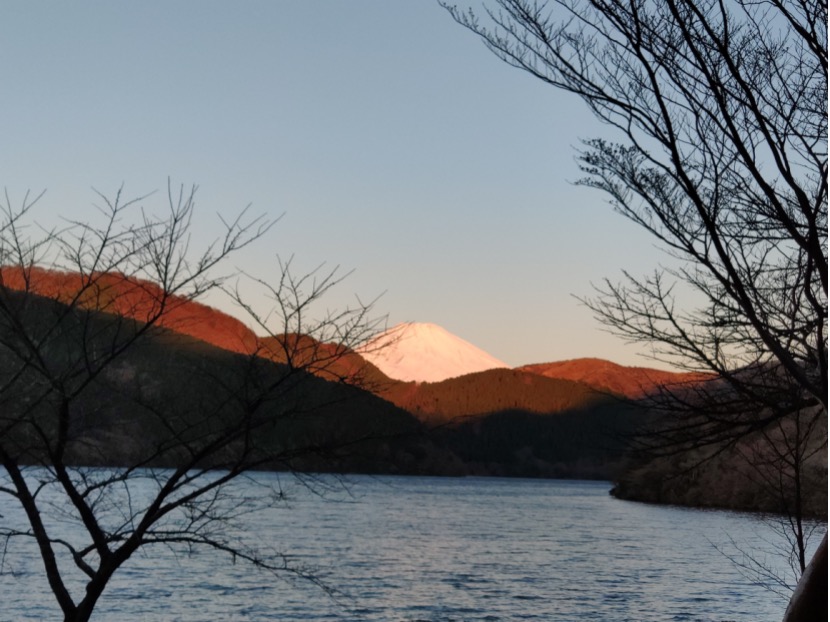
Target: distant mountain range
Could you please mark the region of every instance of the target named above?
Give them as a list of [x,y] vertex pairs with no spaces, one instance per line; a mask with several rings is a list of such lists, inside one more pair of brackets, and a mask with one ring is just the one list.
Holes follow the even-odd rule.
[[[376,336],[357,349],[357,353],[392,380],[436,383],[494,369],[509,369],[508,365],[488,353],[437,325],[430,323],[407,322],[395,326]],[[596,390],[635,399],[648,395],[658,387],[698,381],[704,378],[701,374],[681,373],[642,367],[627,367],[599,358],[580,358],[565,361],[531,364],[518,367],[514,371],[582,383]]]
[[[214,377],[238,374],[251,358],[263,360],[262,375],[280,374],[280,366],[312,363],[307,370],[321,378],[305,396],[318,411],[313,424],[285,422],[269,443],[281,443],[278,437],[301,438],[300,429],[331,449],[326,461],[303,455],[282,466],[323,470],[460,475],[466,474],[617,479],[626,467],[626,440],[649,415],[636,401],[662,385],[700,382],[704,377],[638,367],[626,367],[600,359],[583,359],[527,365],[514,369],[435,324],[409,323],[395,327],[352,351],[302,335],[257,336],[240,321],[209,306],[173,297],[158,322],[161,332],[150,340],[149,346],[122,364],[124,369],[141,370],[112,376],[130,385],[130,378],[144,378],[160,398],[181,400],[185,394],[203,400],[218,388],[197,378],[183,395],[178,378],[191,376],[196,361]],[[0,269],[3,290],[26,292],[33,310],[71,303],[100,315],[102,323],[109,314],[142,323],[158,312],[159,287],[119,275],[105,275],[79,299],[81,276],[39,269],[27,271],[6,267]],[[75,449],[78,462],[123,464],[146,418],[131,406],[97,405],[97,396],[112,395],[112,388],[92,388],[85,407],[106,424],[96,433],[91,425]],[[28,316],[31,323],[50,314],[39,311]],[[338,442],[351,449],[345,454],[335,451]],[[697,504],[689,495],[682,502]],[[629,485],[627,496],[637,497]]]
[[[374,337],[352,352],[344,353],[306,337],[292,345],[292,350],[301,351],[304,347],[309,357],[313,348],[317,357],[320,348],[329,347],[332,367],[353,375],[363,371],[376,383],[387,384],[397,381],[434,383],[494,369],[508,370],[509,366],[481,349],[435,324],[410,322],[396,325]],[[268,357],[285,358],[285,337],[259,337],[241,321],[219,310],[197,302],[173,297],[158,322],[159,326],[206,342],[232,352],[251,354],[260,350]],[[514,371],[581,383],[599,391],[635,398],[662,384],[689,381],[694,375],[639,367],[625,367],[603,359],[585,358],[558,362],[530,364],[519,367]],[[144,321],[155,311],[155,302],[161,298],[161,290],[152,283],[110,274],[98,279],[95,290],[86,292],[78,306]],[[0,279],[5,287],[68,303],[82,287],[81,275],[35,268],[25,271],[17,267],[0,267]]]

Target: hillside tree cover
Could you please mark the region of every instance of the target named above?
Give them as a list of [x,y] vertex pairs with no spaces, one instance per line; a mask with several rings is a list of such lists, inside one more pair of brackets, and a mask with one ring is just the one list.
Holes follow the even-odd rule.
[[[722,452],[747,436],[797,422],[799,436],[827,418],[827,5],[817,0],[493,0],[479,10],[443,4],[460,24],[476,33],[495,56],[553,86],[581,97],[595,115],[620,135],[620,140],[586,139],[577,157],[585,176],[580,183],[606,192],[617,212],[649,231],[673,259],[674,269],[662,268],[642,278],[625,272],[620,283],[608,279],[586,303],[603,323],[628,340],[649,344],[656,359],[694,371],[713,374],[716,379],[687,390],[663,391],[653,402],[665,415],[660,425],[640,439],[645,449],[665,455],[702,447]],[[826,535],[818,554],[823,555],[824,593],[814,600],[826,607]],[[799,486],[798,469],[789,476],[789,487]],[[804,457],[791,454],[783,462],[798,462]],[[789,615],[796,615],[798,596]],[[826,451],[826,436],[818,450]]]
[[[199,250],[191,239],[195,190],[170,188],[163,213],[154,216],[145,199],[124,200],[120,191],[110,198],[100,194],[98,222],[67,221],[54,228],[38,227],[34,215],[38,198],[27,197],[17,206],[7,196],[0,213],[0,447],[0,497],[6,499],[0,529],[0,566],[9,567],[17,550],[38,550],[47,580],[66,621],[88,620],[112,576],[138,551],[166,545],[184,551],[203,547],[270,571],[303,574],[276,551],[247,546],[233,536],[234,518],[257,507],[253,500],[236,498],[229,484],[253,468],[292,469],[295,460],[326,449],[324,439],[314,433],[312,393],[318,403],[330,384],[306,371],[332,363],[348,346],[364,340],[372,328],[365,304],[312,321],[313,305],[340,279],[334,272],[295,278],[287,264],[279,264],[268,284],[272,338],[283,344],[279,365],[254,342],[234,354],[166,330],[166,319],[205,294],[228,287],[234,271],[228,262],[243,248],[262,239],[273,222],[243,213],[224,223],[224,235]],[[285,334],[313,336],[340,344],[326,349],[298,348]],[[280,490],[261,490],[261,504],[279,498]],[[12,523],[9,512],[13,504],[26,519]],[[17,549],[23,542],[34,542],[34,549]],[[69,521],[75,526],[69,537],[64,525]],[[64,278],[50,285],[48,275]]]

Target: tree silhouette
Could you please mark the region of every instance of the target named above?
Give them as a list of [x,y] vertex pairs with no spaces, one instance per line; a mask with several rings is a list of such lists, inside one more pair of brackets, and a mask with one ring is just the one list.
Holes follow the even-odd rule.
[[553,86],[580,96],[600,120],[621,132],[622,143],[587,139],[577,158],[586,177],[580,183],[607,192],[616,211],[652,233],[678,265],[642,278],[626,273],[621,284],[607,280],[586,303],[604,324],[630,341],[650,343],[655,358],[692,370],[714,374],[715,379],[691,389],[664,391],[654,404],[675,418],[673,425],[662,424],[641,440],[653,450],[682,451],[694,446],[730,447],[742,437],[808,411],[815,419],[827,417],[827,5],[818,1],[748,0],[552,0],[497,0],[479,13],[442,3],[458,22],[478,35],[497,57]]
[[[281,556],[245,545],[231,536],[234,518],[247,511],[228,484],[254,468],[292,469],[297,459],[356,442],[371,432],[360,426],[336,439],[321,432],[320,411],[327,399],[343,399],[333,385],[308,372],[316,366],[331,365],[350,345],[365,339],[371,327],[367,304],[311,322],[312,305],[340,280],[335,271],[304,278],[293,277],[288,264],[279,264],[271,299],[276,331],[338,341],[336,345],[275,359],[258,338],[242,333],[234,352],[213,348],[174,329],[206,318],[189,317],[201,296],[227,286],[229,258],[266,235],[273,221],[243,213],[224,223],[224,235],[198,252],[191,238],[195,190],[168,188],[167,213],[153,217],[140,200],[124,201],[120,191],[111,199],[101,195],[100,223],[67,220],[60,228],[37,228],[31,214],[38,199],[28,197],[16,208],[6,195],[0,226],[0,457],[0,494],[14,501],[25,514],[25,524],[0,524],[4,560],[13,541],[33,539],[65,621],[88,620],[111,578],[137,550],[160,545],[183,548],[206,547],[271,571],[304,574]],[[68,519],[76,526],[71,536],[58,527]],[[85,589],[76,591],[79,576]],[[262,491],[263,498],[280,491]]]

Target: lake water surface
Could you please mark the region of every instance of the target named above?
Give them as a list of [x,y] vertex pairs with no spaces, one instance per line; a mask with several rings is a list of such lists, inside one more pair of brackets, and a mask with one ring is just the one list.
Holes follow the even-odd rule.
[[[731,539],[745,546],[767,546],[764,540],[773,537],[759,518],[745,514],[664,507],[622,501],[609,497],[607,482],[499,479],[495,478],[347,477],[347,488],[317,495],[284,475],[256,474],[261,483],[279,478],[288,494],[286,504],[247,516],[243,538],[287,554],[290,564],[308,568],[332,593],[300,578],[281,579],[209,551],[188,552],[159,548],[130,560],[108,587],[93,619],[126,621],[283,620],[461,621],[544,620],[759,622],[780,620],[787,601],[765,589],[751,584],[715,546],[729,547]],[[9,550],[0,580],[0,620],[60,619],[33,548],[17,543]],[[15,519],[15,511],[4,498],[0,513],[7,524]],[[785,572],[785,560],[772,557],[767,561]],[[238,481],[237,486],[252,486],[251,482]]]

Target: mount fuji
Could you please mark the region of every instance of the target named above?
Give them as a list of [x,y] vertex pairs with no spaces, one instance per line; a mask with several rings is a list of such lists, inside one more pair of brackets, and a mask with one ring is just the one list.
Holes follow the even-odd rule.
[[509,368],[506,364],[461,338],[435,324],[410,322],[396,325],[371,339],[358,348],[357,352],[366,360],[378,367],[389,378],[405,381],[438,382],[455,377],[496,368]]

